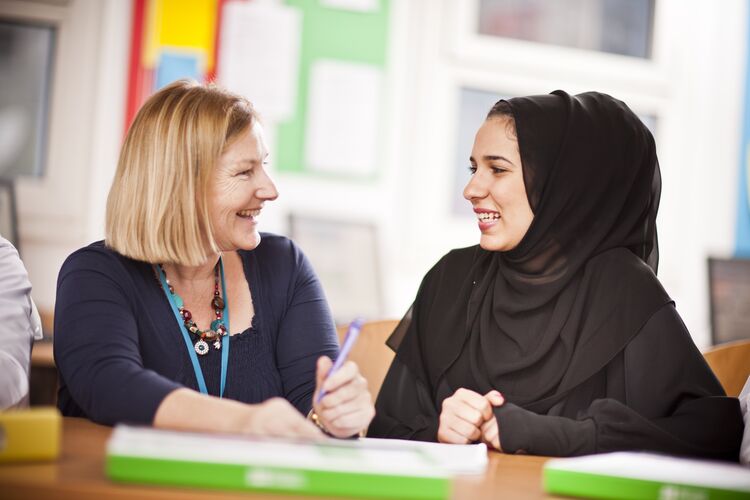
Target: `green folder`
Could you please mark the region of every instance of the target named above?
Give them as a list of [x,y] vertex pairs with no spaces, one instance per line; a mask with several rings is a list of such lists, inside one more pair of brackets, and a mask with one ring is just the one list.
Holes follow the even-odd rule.
[[603,499],[717,500],[730,499],[750,499],[750,468],[734,464],[671,457],[647,453],[629,452],[612,453],[571,458],[553,459],[545,463],[543,474],[544,490],[550,494]]
[[487,463],[486,446],[480,445],[459,447],[447,445],[390,440],[327,440],[316,443],[222,435],[195,434],[125,426],[117,426],[108,444],[106,466],[107,475],[114,481],[174,486],[296,493],[326,496],[356,496],[370,498],[442,499],[450,497],[453,476],[459,474],[483,473]]

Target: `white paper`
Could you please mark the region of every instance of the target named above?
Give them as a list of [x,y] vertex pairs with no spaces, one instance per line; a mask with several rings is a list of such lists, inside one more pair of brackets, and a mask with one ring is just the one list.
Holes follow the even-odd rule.
[[302,22],[301,12],[294,7],[260,2],[226,2],[223,12],[217,79],[223,86],[248,98],[265,120],[278,121],[290,118],[295,113],[299,69]]
[[360,176],[370,175],[374,172],[377,159],[381,97],[382,72],[378,67],[366,64],[327,60],[319,60],[312,65],[310,76],[309,101],[306,134],[306,156],[307,166],[314,171]]
[[320,0],[321,5],[327,7],[336,8],[361,12],[376,12],[379,8],[379,0]]
[[107,455],[158,458],[220,464],[224,463],[273,466],[292,468],[390,474],[396,473],[407,475],[430,477],[445,477],[461,473],[483,473],[487,463],[486,445],[442,445],[435,443],[422,443],[411,441],[366,439],[362,440],[347,440],[329,439],[318,442],[306,442],[269,438],[253,438],[241,436],[201,434],[117,425],[107,445]]
[[611,453],[550,460],[544,464],[545,469],[552,469],[588,473],[607,476],[628,478],[697,486],[723,488],[750,492],[750,470],[739,465],[715,461],[678,458],[654,454],[637,452],[614,452]]
[[425,454],[440,468],[456,474],[480,474],[484,473],[488,462],[487,447],[484,443],[461,445],[432,442],[412,441],[396,439],[361,438],[357,441],[359,446],[370,449],[416,449]]

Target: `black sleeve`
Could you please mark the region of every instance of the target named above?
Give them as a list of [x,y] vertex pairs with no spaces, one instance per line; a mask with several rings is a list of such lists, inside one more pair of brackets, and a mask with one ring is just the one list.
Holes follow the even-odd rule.
[[524,452],[541,455],[564,456],[623,450],[642,450],[697,457],[737,460],[743,427],[738,399],[727,397],[690,337],[674,307],[670,303],[655,314],[625,349],[621,375],[624,386],[625,401],[609,398],[595,400],[574,419],[536,414],[511,404],[494,409],[500,430],[502,447],[507,453]]
[[396,355],[385,378],[375,404],[376,414],[368,430],[368,437],[376,437],[406,439],[425,441],[437,441],[438,415],[427,388],[418,378],[414,377],[408,367],[401,362]]
[[285,398],[305,415],[312,406],[312,397],[315,387],[316,359],[324,355],[334,359],[338,356],[338,344],[334,322],[320,282],[307,258],[295,245],[289,242],[293,259],[292,272],[287,298],[287,305],[279,325],[276,352],[276,362],[281,375]]
[[[64,264],[59,275],[55,310],[54,347],[55,361],[61,376],[74,400],[87,417],[97,422],[110,425],[120,422],[126,422],[150,425],[160,404],[169,393],[183,386],[144,367],[140,352],[137,322],[127,293],[119,283],[128,280],[115,274],[112,262],[102,255],[94,252],[79,252],[70,257]],[[64,414],[70,414],[63,401],[58,402]]]

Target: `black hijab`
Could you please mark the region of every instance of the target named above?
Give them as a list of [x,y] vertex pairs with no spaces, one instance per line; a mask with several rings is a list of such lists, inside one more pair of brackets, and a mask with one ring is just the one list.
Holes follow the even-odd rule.
[[400,358],[435,394],[439,380],[463,352],[469,356],[464,380],[474,381],[476,391],[500,390],[507,400],[542,413],[572,389],[604,367],[627,345],[656,310],[671,301],[655,277],[658,260],[656,224],[661,182],[654,141],[650,132],[625,104],[607,95],[592,92],[571,96],[560,90],[551,94],[510,99],[506,101],[514,118],[528,199],[535,218],[519,245],[509,252],[490,252],[477,247],[449,254],[427,275],[413,306],[414,322],[410,312],[388,342]]

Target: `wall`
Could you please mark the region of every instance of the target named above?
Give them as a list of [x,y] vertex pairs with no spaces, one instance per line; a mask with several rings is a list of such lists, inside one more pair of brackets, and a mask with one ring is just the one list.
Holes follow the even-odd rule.
[[65,257],[75,249],[91,241],[102,238],[105,200],[109,183],[114,171],[122,130],[129,23],[129,3],[116,0],[71,0],[67,1],[3,1],[0,5],[0,16],[55,25],[58,30],[58,42],[53,72],[53,86],[51,98],[48,160],[45,177],[38,179],[20,179],[17,184],[22,253],[34,288],[34,296],[41,311],[53,309],[57,273]]

